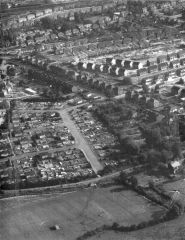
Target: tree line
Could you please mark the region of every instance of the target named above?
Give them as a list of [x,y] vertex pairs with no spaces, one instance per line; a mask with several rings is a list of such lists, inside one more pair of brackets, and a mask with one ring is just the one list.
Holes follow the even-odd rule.
[[8,29],[6,30],[0,29],[0,47],[9,47],[11,45],[16,45],[17,32],[16,31],[12,29]]

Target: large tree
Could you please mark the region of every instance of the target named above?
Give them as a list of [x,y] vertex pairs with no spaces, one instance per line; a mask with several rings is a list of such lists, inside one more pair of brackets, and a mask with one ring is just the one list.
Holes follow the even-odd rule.
[[142,126],[140,129],[142,134],[145,139],[146,144],[150,147],[157,147],[161,145],[162,141],[162,139],[160,129],[159,127],[151,128],[145,127],[147,126]]
[[125,153],[133,155],[139,154],[140,148],[138,144],[133,140],[129,137],[126,137],[120,136],[120,141],[123,152],[127,152]]

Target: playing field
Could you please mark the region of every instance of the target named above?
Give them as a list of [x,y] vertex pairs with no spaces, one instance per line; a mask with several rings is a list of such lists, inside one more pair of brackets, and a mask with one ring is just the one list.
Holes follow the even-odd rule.
[[[158,206],[152,205],[144,198],[129,190],[124,190],[120,191],[117,187],[111,187],[107,188],[82,190],[77,192],[61,195],[56,195],[48,197],[35,197],[28,199],[22,199],[6,200],[0,201],[0,239],[3,240],[54,240],[73,240],[88,230],[91,230],[104,224],[108,224],[116,221],[124,225],[136,224],[144,220],[151,219],[155,215],[161,214],[163,210]],[[49,228],[55,224],[59,225],[62,229],[55,231],[51,231]]]

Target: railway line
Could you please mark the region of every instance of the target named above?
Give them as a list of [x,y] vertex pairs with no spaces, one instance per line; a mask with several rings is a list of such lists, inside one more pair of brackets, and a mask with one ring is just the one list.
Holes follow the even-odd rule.
[[58,3],[44,4],[44,5],[40,3],[36,4],[20,5],[19,7],[15,7],[5,10],[1,10],[0,13],[1,15],[9,13],[10,14],[15,14],[15,12],[21,12],[27,10],[31,11],[32,10],[39,10],[48,8],[63,7],[64,10],[67,10],[73,8],[77,8],[90,7],[100,5],[104,6],[102,5],[106,4],[113,3],[115,2],[112,0],[96,0],[92,2],[90,1],[85,0],[77,1],[79,0],[76,0],[72,1],[68,1],[60,3]]

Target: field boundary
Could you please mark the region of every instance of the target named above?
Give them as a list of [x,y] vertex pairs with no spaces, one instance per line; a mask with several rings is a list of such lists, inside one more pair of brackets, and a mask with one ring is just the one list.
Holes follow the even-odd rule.
[[98,184],[102,182],[106,182],[111,180],[119,176],[120,172],[115,172],[117,173],[110,174],[106,176],[101,177],[83,181],[76,183],[66,184],[60,185],[50,186],[35,188],[22,189],[8,190],[3,190],[3,194],[0,195],[0,199],[10,198],[14,197],[18,197],[28,195],[30,196],[35,195],[39,195],[55,193],[63,193],[73,191],[75,191],[82,188],[92,187],[94,187],[90,185],[97,184]]

